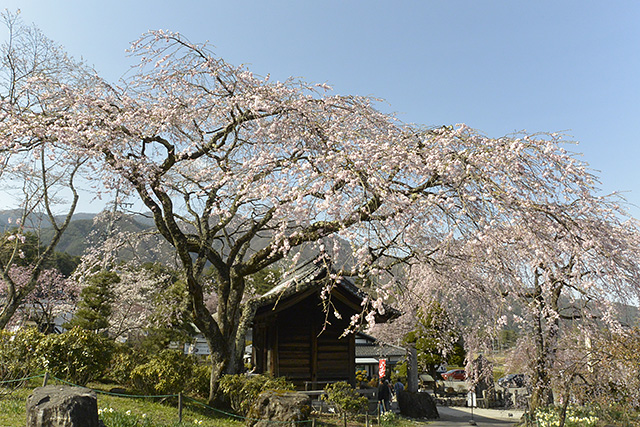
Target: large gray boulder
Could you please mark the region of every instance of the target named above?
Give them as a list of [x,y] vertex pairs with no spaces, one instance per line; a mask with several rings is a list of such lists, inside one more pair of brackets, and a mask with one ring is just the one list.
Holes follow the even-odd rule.
[[423,392],[415,392],[401,391],[396,394],[401,415],[412,418],[417,418],[436,419],[440,417],[436,406],[436,402],[429,393]]
[[293,422],[307,421],[311,412],[311,400],[307,394],[287,391],[273,390],[268,390],[261,393],[253,404],[248,415],[247,425],[255,427],[274,427],[270,421],[281,421],[276,425],[283,427],[288,424],[284,422],[291,422],[290,426],[297,426],[300,424]]
[[86,388],[50,385],[44,387],[36,388],[27,400],[27,427],[99,427],[96,393]]

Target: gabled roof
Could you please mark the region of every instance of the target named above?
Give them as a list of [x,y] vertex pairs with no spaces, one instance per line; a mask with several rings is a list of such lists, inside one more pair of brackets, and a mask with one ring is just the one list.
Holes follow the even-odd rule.
[[[279,309],[278,304],[294,296],[298,297],[307,296],[318,291],[331,280],[331,274],[336,274],[328,264],[325,258],[319,261],[312,260],[301,264],[284,276],[280,283],[257,299],[257,308],[261,309],[273,305],[272,310],[276,311]],[[350,304],[357,311],[362,311],[362,303],[368,295],[346,277],[338,277],[334,283],[335,289],[349,299]],[[386,321],[400,315],[399,311],[385,304],[385,315],[376,314],[376,321]]]
[[[355,350],[357,358],[373,357],[375,358],[402,357],[406,355],[407,349],[396,345],[381,343],[375,338],[359,331],[356,335],[356,345]],[[366,343],[359,343],[358,339],[365,339]]]

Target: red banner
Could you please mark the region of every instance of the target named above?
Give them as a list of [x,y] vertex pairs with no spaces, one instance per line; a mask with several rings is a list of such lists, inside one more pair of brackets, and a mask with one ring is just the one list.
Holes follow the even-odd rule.
[[379,378],[384,378],[386,374],[386,359],[380,359],[379,362]]

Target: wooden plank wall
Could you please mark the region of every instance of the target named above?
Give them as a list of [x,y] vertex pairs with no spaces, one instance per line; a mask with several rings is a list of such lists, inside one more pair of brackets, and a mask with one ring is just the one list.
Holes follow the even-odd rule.
[[303,314],[298,312],[298,308],[302,310],[304,307],[296,306],[278,315],[278,353],[279,363],[277,375],[286,377],[295,383],[307,381],[311,381],[312,371],[312,342],[311,338],[312,324],[308,311]]
[[[338,320],[330,314],[330,323],[325,324],[326,315],[319,304],[318,296],[314,294],[269,318],[264,318],[262,323],[254,330],[254,341],[260,354],[256,354],[258,372],[270,372],[276,376],[284,376],[300,387],[304,387],[306,382],[312,382],[355,381],[355,341],[353,335],[340,338],[351,316],[355,312],[339,301],[333,301],[343,318]],[[269,351],[276,355],[270,367],[265,354]]]
[[[278,325],[278,341],[279,375],[283,375],[298,384],[307,381],[349,381],[352,373],[350,371],[355,369],[354,361],[350,351],[350,346],[353,336],[340,338],[346,326],[346,320],[340,320],[333,317],[330,324],[325,324],[325,314],[315,298],[310,297],[291,308],[279,314]],[[346,307],[338,307],[342,314],[349,320],[351,314]]]

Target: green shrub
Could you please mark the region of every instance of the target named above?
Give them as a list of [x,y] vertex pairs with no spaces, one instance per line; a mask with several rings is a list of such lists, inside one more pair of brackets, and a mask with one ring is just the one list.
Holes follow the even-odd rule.
[[100,378],[109,364],[114,346],[113,341],[99,334],[79,328],[75,328],[62,334],[53,334],[45,336],[41,341],[36,351],[42,367],[52,375],[61,379],[80,385],[84,385],[90,381]]
[[210,380],[211,368],[209,364],[200,363],[195,357],[186,355],[177,350],[164,349],[153,355],[146,349],[135,346],[125,345],[119,345],[114,352],[108,372],[108,378],[114,382],[123,386],[134,388],[146,394],[175,394],[179,392],[189,393],[201,396],[208,396]]
[[282,377],[275,378],[268,375],[258,374],[260,375],[250,375],[238,374],[236,375],[226,375],[221,378],[219,384],[221,390],[233,410],[242,415],[247,415],[253,403],[261,392],[268,390],[295,390],[294,384],[288,382]]
[[380,414],[380,421],[381,425],[386,426],[393,426],[397,424],[399,420],[398,416],[392,411],[386,411]]
[[202,363],[196,363],[193,368],[193,371],[191,377],[188,382],[188,390],[196,395],[204,397],[208,396],[210,387],[211,365]]
[[339,412],[354,415],[363,411],[367,408],[368,400],[365,396],[360,395],[351,385],[344,381],[326,385],[324,389],[326,395],[322,395],[322,399],[334,405]]
[[136,367],[147,362],[148,358],[147,353],[135,347],[120,344],[122,345],[116,345],[107,374],[108,379],[120,385],[128,387],[133,387],[133,382],[131,376],[132,373]]
[[146,362],[139,365],[134,368],[131,373],[131,379],[134,386],[140,391],[146,394],[176,394],[180,392],[188,392],[188,385],[185,380],[192,376],[193,370],[196,362],[194,358],[183,354],[180,350],[165,349],[157,354],[150,356]]
[[24,328],[14,333],[4,330],[0,330],[0,380],[10,380],[23,378],[39,374],[42,370],[35,350],[36,350],[44,336],[34,328]]

